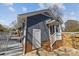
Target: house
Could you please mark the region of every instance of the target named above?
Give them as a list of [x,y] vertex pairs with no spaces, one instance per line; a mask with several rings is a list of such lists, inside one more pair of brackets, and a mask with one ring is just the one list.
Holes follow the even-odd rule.
[[31,51],[35,49],[43,47],[44,49],[49,50],[51,48],[52,49],[60,47],[62,45],[61,42],[62,42],[61,35],[62,29],[61,31],[61,26],[63,22],[61,18],[59,17],[55,17],[53,13],[50,11],[52,10],[46,9],[42,10],[41,10],[33,12],[21,14],[18,15],[17,18],[19,26],[20,27],[21,27],[23,31],[24,29],[24,35],[23,33],[24,37],[23,43],[24,45],[24,53],[29,52],[27,51]]

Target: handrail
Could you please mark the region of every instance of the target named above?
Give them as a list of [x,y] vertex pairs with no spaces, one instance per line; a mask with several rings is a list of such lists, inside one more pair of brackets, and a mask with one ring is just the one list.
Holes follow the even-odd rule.
[[[50,36],[50,42],[51,52],[52,50],[53,47],[52,47],[56,41],[56,38],[53,37],[57,34],[55,33],[51,35]],[[51,39],[51,37],[52,37],[52,38]]]
[[49,36],[53,36],[57,33],[55,33]]

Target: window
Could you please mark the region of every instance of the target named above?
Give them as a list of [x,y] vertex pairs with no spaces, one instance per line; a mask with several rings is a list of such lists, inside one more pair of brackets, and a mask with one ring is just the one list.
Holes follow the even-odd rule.
[[59,25],[57,25],[56,28],[56,32],[59,32]]
[[54,26],[50,26],[50,33],[51,35],[54,34]]

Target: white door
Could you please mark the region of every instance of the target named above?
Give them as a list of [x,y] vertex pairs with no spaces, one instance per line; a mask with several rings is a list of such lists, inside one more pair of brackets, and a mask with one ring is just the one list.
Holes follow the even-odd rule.
[[41,30],[39,29],[33,29],[33,35],[32,44],[32,48],[34,49],[42,47],[41,46]]

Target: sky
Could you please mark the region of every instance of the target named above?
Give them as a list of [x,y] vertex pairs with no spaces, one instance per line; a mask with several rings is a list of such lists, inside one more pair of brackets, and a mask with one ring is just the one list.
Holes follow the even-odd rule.
[[[20,14],[31,12],[42,9],[47,8],[49,6],[53,6],[54,3],[47,3],[49,4],[45,3],[47,4],[43,3],[0,3],[0,23],[4,25],[11,26],[12,22],[16,20],[17,20],[17,15]],[[62,19],[64,22],[70,19],[79,20],[79,4],[75,3],[74,4],[70,3],[66,3],[64,4],[57,4],[62,10],[63,11],[63,15]]]

